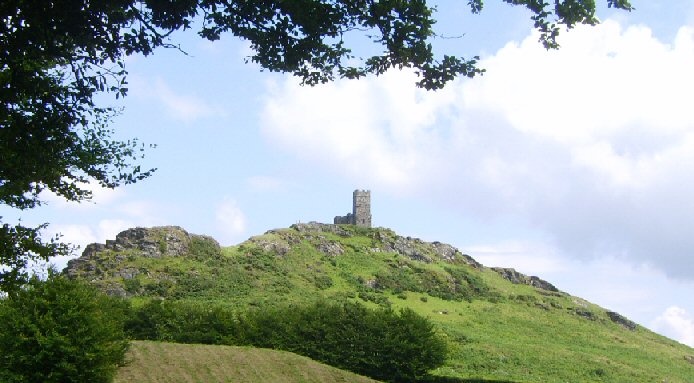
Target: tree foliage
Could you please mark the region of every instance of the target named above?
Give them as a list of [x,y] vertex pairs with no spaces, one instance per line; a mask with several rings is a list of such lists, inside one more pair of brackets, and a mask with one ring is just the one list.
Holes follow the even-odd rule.
[[[151,175],[154,169],[141,169],[137,163],[145,147],[136,140],[119,141],[107,125],[118,110],[96,104],[95,96],[105,92],[120,97],[128,94],[124,57],[133,54],[150,55],[158,46],[174,47],[169,37],[175,31],[199,25],[198,35],[210,41],[228,34],[247,40],[254,51],[249,60],[268,70],[295,74],[310,86],[340,78],[357,78],[370,74],[379,75],[392,68],[413,68],[420,78],[418,86],[436,90],[458,76],[475,76],[483,71],[477,65],[478,57],[436,56],[432,42],[435,38],[435,9],[425,0],[171,0],[5,0],[0,5],[0,192],[0,204],[19,209],[33,208],[41,203],[40,192],[48,190],[70,201],[79,201],[90,198],[88,182],[111,188],[141,180]],[[560,27],[597,23],[594,0],[502,0],[507,3],[526,7],[545,47],[556,48]],[[24,243],[1,243],[3,265],[22,265],[14,259],[44,258],[66,249],[41,240],[38,229],[17,225],[3,229],[7,239],[25,232]],[[366,35],[380,53],[362,57],[348,44],[350,34]],[[0,279],[6,285],[19,283],[27,278],[24,273],[0,271]],[[606,0],[609,6],[629,10],[629,0]],[[479,13],[483,7],[483,0],[467,0],[472,13]]]
[[237,329],[236,313],[232,309],[207,303],[189,302],[162,300],[155,299],[130,310],[125,325],[128,336],[134,339],[197,344],[220,344],[233,345],[238,343],[234,340]]
[[123,363],[128,343],[123,332],[124,314],[119,302],[105,296],[85,284],[51,273],[47,281],[34,278],[24,287],[0,301],[0,381],[10,383],[52,383],[73,382],[95,383],[111,381],[118,366]]
[[431,370],[442,365],[445,361],[447,353],[446,343],[436,332],[432,323],[408,308],[399,312],[386,308],[371,309],[356,303],[331,304],[320,302],[306,307],[267,308],[241,316],[237,338],[239,343],[294,352],[328,364],[379,380],[393,382],[410,382],[423,378]]
[[447,351],[446,343],[429,320],[408,309],[398,312],[386,308],[371,309],[356,303],[334,303],[318,302],[310,305],[265,307],[242,313],[234,313],[228,308],[191,303],[154,300],[132,310],[126,324],[127,331],[133,338],[138,339],[193,343],[244,345],[290,351],[324,363],[384,381],[401,382],[418,380],[445,362]]

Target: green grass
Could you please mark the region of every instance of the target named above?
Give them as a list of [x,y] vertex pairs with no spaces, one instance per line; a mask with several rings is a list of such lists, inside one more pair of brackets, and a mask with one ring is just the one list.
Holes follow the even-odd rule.
[[[490,269],[477,269],[462,262],[449,262],[438,259],[427,244],[413,241],[413,248],[434,261],[430,263],[413,260],[403,255],[383,250],[385,241],[393,242],[397,235],[388,229],[364,229],[344,226],[340,235],[328,231],[302,232],[292,229],[276,230],[254,238],[239,245],[222,249],[220,254],[205,248],[206,256],[143,258],[128,254],[119,262],[114,261],[115,253],[104,253],[99,276],[85,275],[100,285],[127,285],[136,303],[153,297],[219,304],[241,310],[260,305],[309,302],[319,298],[334,300],[361,300],[372,306],[389,305],[395,308],[408,307],[430,318],[448,341],[451,352],[448,362],[435,372],[434,382],[455,382],[643,382],[694,383],[694,365],[684,358],[694,355],[693,349],[639,327],[631,331],[611,321],[602,308],[568,294],[544,291],[527,285],[512,284]],[[140,270],[135,280],[127,282],[114,271],[123,268]],[[328,245],[336,245],[343,252],[338,255],[321,252]],[[577,311],[590,314],[590,318],[578,315]],[[281,255],[276,249],[288,250]]]
[[246,347],[191,345],[144,341],[134,341],[127,356],[128,360],[127,365],[119,369],[114,383],[254,383],[262,382],[297,383],[350,382],[361,383],[376,383],[376,381],[320,363],[292,353]]

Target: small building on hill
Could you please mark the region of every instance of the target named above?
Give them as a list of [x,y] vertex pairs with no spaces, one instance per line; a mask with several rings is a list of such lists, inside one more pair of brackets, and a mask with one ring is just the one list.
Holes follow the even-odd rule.
[[353,211],[344,216],[336,216],[334,219],[334,224],[349,224],[371,228],[370,194],[370,190],[355,190],[353,193]]

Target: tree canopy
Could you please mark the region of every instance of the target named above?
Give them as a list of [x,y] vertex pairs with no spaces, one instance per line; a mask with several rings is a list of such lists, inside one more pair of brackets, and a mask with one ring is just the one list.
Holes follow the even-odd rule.
[[[133,54],[150,55],[157,47],[176,47],[169,37],[175,31],[199,27],[198,34],[207,40],[217,40],[229,34],[248,41],[253,51],[249,60],[270,71],[292,73],[309,86],[341,78],[355,79],[368,75],[379,75],[392,68],[412,68],[419,76],[418,86],[436,90],[458,76],[472,77],[483,72],[478,66],[478,57],[436,56],[432,42],[435,37],[435,7],[425,0],[113,0],[5,0],[0,5],[0,186],[0,203],[13,208],[28,209],[41,205],[40,193],[46,189],[72,202],[90,199],[89,182],[110,188],[136,182],[150,176],[156,169],[141,169],[137,162],[147,147],[136,140],[118,141],[107,126],[118,110],[97,103],[95,97],[102,92],[121,97],[128,93],[124,58]],[[548,48],[558,48],[557,37],[562,27],[597,23],[595,0],[502,0],[507,3],[528,8],[543,45]],[[0,288],[26,278],[22,270],[29,260],[67,252],[57,241],[43,242],[38,234],[40,228],[3,224],[0,228],[0,264],[10,267],[0,271]],[[381,54],[357,58],[346,37],[351,33],[366,35]],[[628,10],[633,9],[628,0],[607,0],[608,6]],[[483,0],[467,0],[470,11],[477,14],[483,10]]]
[[0,301],[0,382],[42,383],[55,382],[80,382],[85,383],[110,382],[118,366],[124,363],[128,342],[124,334],[125,307],[121,302],[100,292],[93,286],[51,272],[46,282],[33,277],[25,287],[9,297]]

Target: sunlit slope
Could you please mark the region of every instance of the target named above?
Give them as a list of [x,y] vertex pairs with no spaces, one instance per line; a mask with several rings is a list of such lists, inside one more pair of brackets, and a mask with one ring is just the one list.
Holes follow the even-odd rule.
[[206,237],[192,236],[175,227],[147,229],[129,242],[125,237],[85,254],[80,260],[72,263],[67,271],[71,275],[91,281],[110,293],[131,297],[135,303],[153,297],[186,300],[234,306],[240,310],[252,306],[310,301],[321,297],[333,300],[357,300],[372,305],[389,305],[396,308],[409,307],[433,320],[449,340],[451,355],[445,366],[435,373],[451,378],[527,382],[694,382],[694,350],[636,325],[625,318],[554,288],[550,283],[506,269],[488,269],[449,245],[398,236],[390,230],[316,224],[299,224],[287,229],[273,230],[232,247],[220,249],[215,241]]
[[119,369],[114,383],[255,383],[262,382],[285,383],[321,383],[330,382],[375,383],[376,381],[345,371],[319,363],[307,358],[286,352],[246,347],[203,345],[193,345],[140,341],[134,341],[127,356],[128,360],[127,365]]

